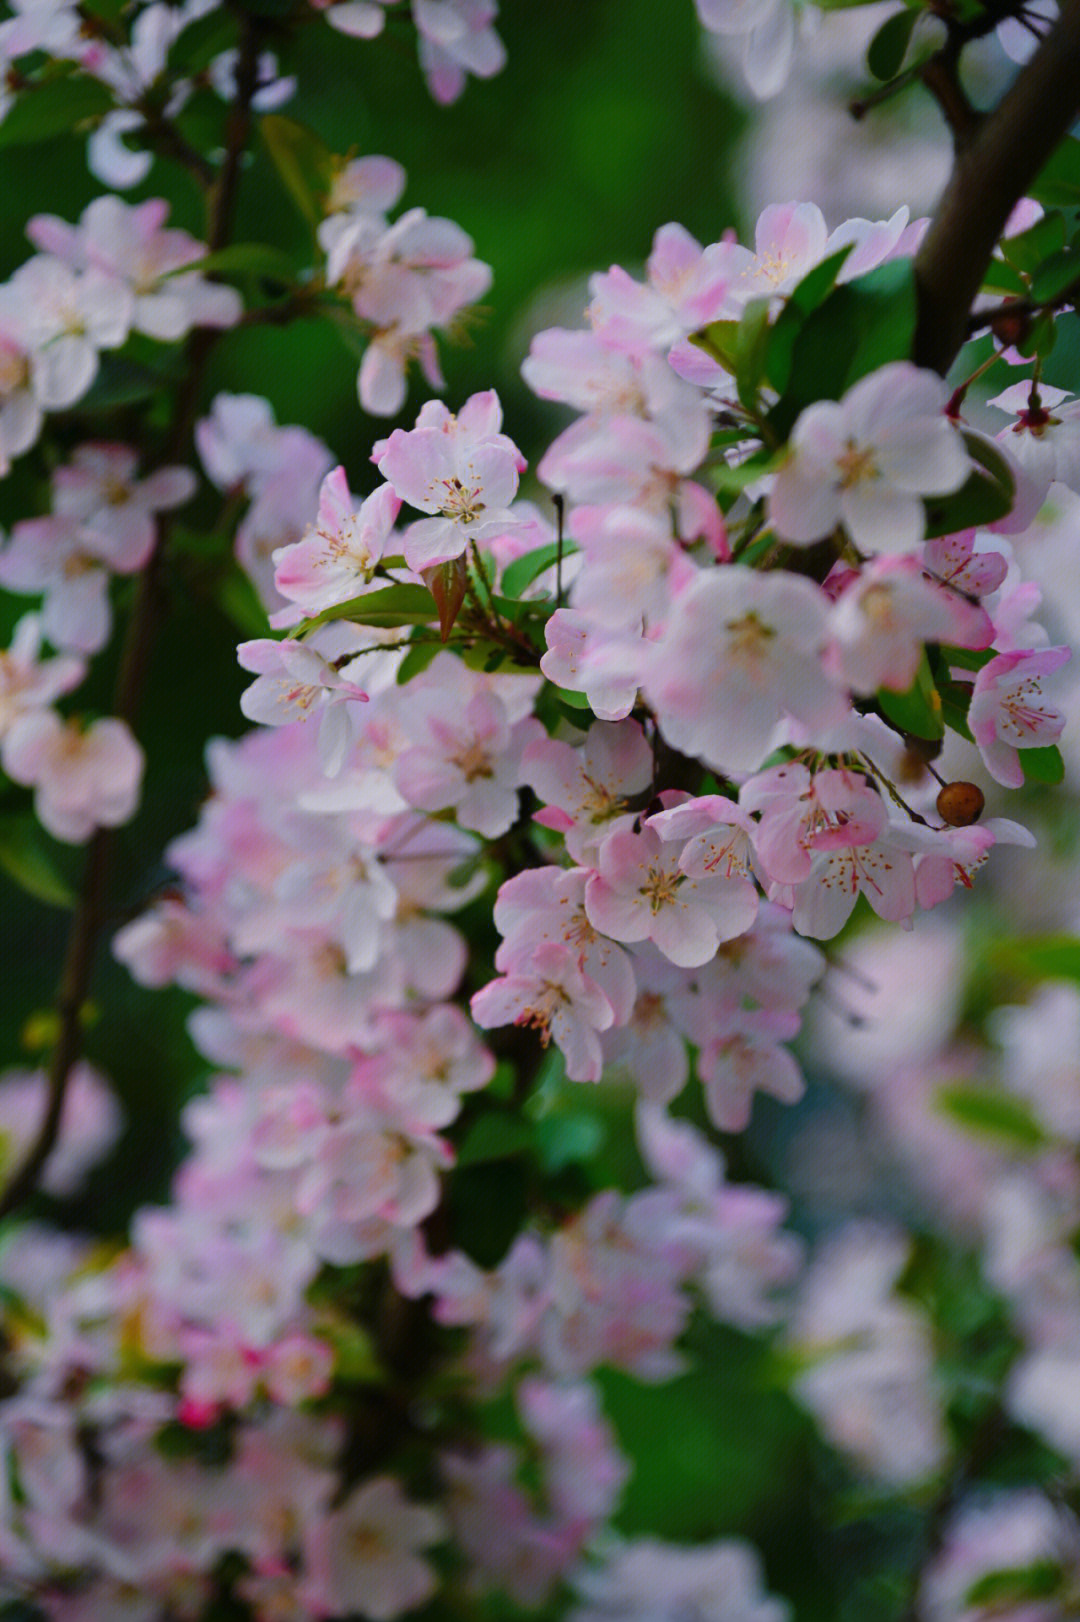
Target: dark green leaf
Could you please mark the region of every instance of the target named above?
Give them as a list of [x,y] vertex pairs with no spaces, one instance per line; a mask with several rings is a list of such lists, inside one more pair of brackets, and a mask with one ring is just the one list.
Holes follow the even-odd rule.
[[[916,304],[912,263],[907,259],[890,261],[836,289],[805,320],[795,338],[788,381],[781,399],[770,414],[770,424],[779,437],[786,439],[799,413],[817,400],[838,399],[861,378],[891,361],[909,357],[915,328]],[[770,348],[770,380],[777,386],[771,367]]]
[[771,452],[761,450],[734,466],[721,464],[710,470],[708,476],[710,482],[717,491],[735,494],[781,466],[786,458],[785,451]]
[[897,692],[884,687],[877,692],[877,702],[883,716],[902,730],[923,739],[940,739],[945,734],[941,700],[936,688],[925,652],[914,681],[905,692]]
[[100,357],[98,374],[90,388],[78,401],[78,410],[88,412],[119,408],[142,403],[151,398],[161,389],[172,387],[175,380],[171,370],[159,370],[115,354],[105,354]]
[[170,48],[167,61],[167,70],[171,76],[191,76],[205,70],[213,60],[236,44],[237,30],[235,15],[230,9],[221,8],[199,17],[182,29]]
[[942,661],[945,667],[960,668],[976,672],[982,668],[996,656],[994,648],[974,649],[960,648],[943,645],[940,650]]
[[964,1606],[983,1609],[989,1614],[1006,1613],[1020,1607],[1027,1609],[1025,1602],[1048,1598],[1058,1593],[1063,1587],[1063,1573],[1060,1563],[1046,1559],[1024,1567],[1006,1568],[986,1574],[973,1584],[964,1597]]
[[441,649],[441,643],[434,639],[413,642],[404,656],[398,668],[396,675],[397,684],[404,685],[427,668]]
[[9,815],[0,819],[0,867],[25,891],[36,899],[50,905],[69,908],[75,904],[75,897],[67,882],[57,869],[42,843],[38,825],[31,816]]
[[1009,1141],[1030,1148],[1040,1147],[1045,1141],[1045,1134],[1027,1104],[1014,1094],[961,1084],[939,1088],[936,1096],[938,1108],[975,1133]]
[[268,278],[289,285],[296,282],[299,268],[292,256],[271,245],[258,243],[237,243],[217,251],[189,264],[183,265],[167,274],[173,276],[195,271],[205,274],[237,275],[252,274]]
[[232,568],[222,576],[216,587],[215,596],[220,607],[233,623],[246,637],[253,638],[265,637],[269,630],[266,610],[249,578],[237,568]]
[[984,290],[1027,298],[1029,292],[1028,285],[1020,275],[1003,260],[996,257],[991,260],[983,280]]
[[1054,745],[1043,747],[1018,750],[1018,756],[1026,781],[1052,786],[1062,782],[1065,774],[1064,761],[1058,748]]
[[[501,579],[501,588],[505,598],[516,599],[540,575],[557,562],[560,548],[558,542],[552,542],[525,554],[511,562],[503,572]],[[564,559],[576,552],[577,548],[572,542],[564,541],[562,551]]]
[[1063,215],[1055,210],[1047,213],[1028,229],[1002,241],[999,248],[1008,263],[1016,270],[1028,275],[1033,274],[1045,259],[1064,248],[1066,239],[1066,227]]
[[569,1114],[565,1116],[551,1116],[538,1121],[535,1131],[537,1153],[544,1170],[550,1174],[556,1174],[571,1164],[585,1162],[593,1158],[602,1145],[606,1134],[604,1121],[593,1115]]
[[260,130],[270,156],[283,182],[306,219],[314,226],[323,217],[323,202],[332,182],[334,169],[333,155],[317,134],[295,120],[276,114],[268,114],[260,120]]
[[788,385],[794,344],[807,316],[820,306],[834,288],[837,276],[851,250],[850,246],[838,250],[816,266],[799,282],[788,298],[771,331],[766,358],[766,373],[771,385],[782,394]]
[[964,431],[965,447],[977,466],[961,488],[949,495],[927,499],[927,538],[956,533],[964,529],[988,524],[1010,512],[1015,492],[1015,483],[1010,468],[996,448],[984,438]]
[[479,1116],[469,1127],[458,1151],[457,1164],[462,1167],[500,1160],[528,1151],[533,1146],[533,1128],[514,1114],[498,1112],[490,1112]]
[[749,411],[756,411],[760,386],[764,375],[770,332],[769,318],[770,302],[767,298],[754,298],[746,305],[737,327],[735,339],[735,374],[740,402]]
[[1080,205],[1080,141],[1073,137],[1067,137],[1059,146],[1030,187],[1027,194],[1047,207],[1072,207]]
[[885,20],[874,36],[867,50],[867,66],[873,76],[882,81],[889,81],[899,73],[916,23],[920,14],[916,9],[902,9]]
[[1030,296],[1035,303],[1052,303],[1080,282],[1080,254],[1074,249],[1064,249],[1050,256],[1035,272],[1032,278]]
[[83,122],[100,118],[114,107],[113,96],[100,81],[86,77],[66,75],[51,82],[27,88],[20,94],[0,125],[0,147],[35,143],[53,137],[75,133]]
[[304,621],[292,635],[305,635],[318,625],[340,620],[381,628],[434,624],[438,621],[438,610],[431,592],[424,585],[405,583],[378,589],[329,607],[310,619]]
[[1016,346],[1019,353],[1026,358],[1030,359],[1037,356],[1041,359],[1047,359],[1054,346],[1057,335],[1057,325],[1053,314],[1049,311],[1044,311],[1033,322],[1030,328],[1018,341]]

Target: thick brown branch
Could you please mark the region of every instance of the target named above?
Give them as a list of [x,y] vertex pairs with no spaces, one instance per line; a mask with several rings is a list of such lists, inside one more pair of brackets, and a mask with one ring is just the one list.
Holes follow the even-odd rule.
[[1010,214],[1080,112],[1080,0],[1063,0],[1059,19],[996,108],[984,117],[975,133],[958,151],[953,173],[915,263],[919,302],[919,319],[915,345],[915,360],[945,374],[965,339],[969,313],[996,244]]

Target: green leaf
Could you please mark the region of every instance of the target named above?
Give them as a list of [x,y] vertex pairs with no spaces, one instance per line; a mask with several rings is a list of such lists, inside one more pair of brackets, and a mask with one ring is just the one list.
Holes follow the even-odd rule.
[[167,276],[176,276],[195,271],[205,274],[237,275],[252,274],[289,285],[297,281],[299,268],[292,256],[271,245],[259,243],[238,243],[226,247],[167,273]]
[[401,661],[396,674],[397,685],[404,685],[427,668],[441,649],[440,641],[432,639],[413,642]]
[[100,357],[98,373],[92,385],[76,404],[80,411],[97,411],[115,409],[145,402],[163,388],[173,388],[175,381],[174,369],[160,370],[119,355],[106,353]]
[[1080,140],[1068,136],[1057,148],[1028,190],[1027,195],[1042,203],[1044,207],[1074,207],[1080,204]]
[[428,588],[420,584],[403,583],[376,590],[328,607],[315,616],[304,621],[292,634],[296,636],[306,635],[317,626],[342,619],[355,623],[381,628],[391,628],[412,625],[428,625],[438,622],[439,614],[435,600]]
[[1025,1601],[1050,1598],[1063,1589],[1063,1572],[1060,1563],[1045,1558],[1023,1567],[1006,1568],[985,1574],[968,1589],[963,1602],[966,1607],[983,1609],[988,1614],[1004,1614],[1022,1606],[1026,1609]]
[[76,132],[83,122],[100,118],[114,107],[113,96],[99,80],[73,75],[65,75],[52,81],[29,87],[22,91],[0,124],[0,147],[28,144]]
[[740,402],[749,411],[756,411],[761,383],[764,377],[770,334],[770,301],[766,298],[755,298],[748,302],[739,321],[735,336],[735,375]]
[[728,372],[733,375],[735,371],[735,345],[738,322],[731,320],[712,322],[702,330],[690,335],[690,341],[707,353]]
[[538,673],[535,664],[519,662],[500,644],[482,638],[458,651],[466,667],[487,674],[527,675],[534,676]]
[[1008,1141],[1026,1148],[1038,1148],[1046,1142],[1045,1134],[1027,1104],[1014,1094],[961,1084],[939,1088],[936,1095],[937,1107],[974,1133]]
[[1058,210],[1047,213],[1028,229],[1002,241],[999,247],[1007,263],[1019,272],[1029,275],[1034,273],[1046,258],[1064,248],[1066,239],[1066,227],[1064,217]]
[[1038,304],[1050,303],[1058,299],[1072,287],[1080,281],[1080,254],[1073,248],[1062,250],[1050,256],[1033,274],[1030,293],[1032,300]]
[[267,114],[260,121],[260,131],[270,156],[284,184],[304,216],[314,227],[323,216],[323,201],[332,183],[334,171],[334,156],[315,132],[296,121],[278,114]]
[[250,579],[239,568],[233,567],[224,574],[217,585],[215,595],[218,605],[245,637],[252,638],[265,637],[268,633],[267,613]]
[[1064,761],[1058,748],[1052,745],[1043,747],[1018,750],[1018,756],[1026,781],[1052,786],[1062,782],[1065,774]]
[[886,688],[880,689],[876,695],[878,706],[884,716],[897,727],[920,738],[936,740],[942,738],[945,730],[941,699],[936,688],[928,659],[924,651],[915,680],[906,691],[899,692]]
[[[540,575],[557,562],[560,549],[558,542],[552,542],[523,555],[511,562],[502,573],[501,588],[505,597],[512,599],[519,598],[524,590]],[[578,550],[573,542],[564,541],[562,551],[564,560]]]
[[1045,310],[1033,322],[1029,330],[1018,340],[1016,347],[1019,353],[1027,359],[1035,358],[1046,359],[1053,349],[1057,335],[1057,326],[1053,313]]
[[767,474],[779,468],[786,459],[786,451],[770,452],[762,449],[736,465],[720,464],[709,470],[708,478],[714,489],[720,492],[736,494]]
[[169,49],[167,61],[167,71],[170,77],[191,76],[204,71],[214,59],[236,45],[237,29],[235,16],[232,11],[224,8],[199,17],[183,28]]
[[917,9],[903,9],[887,18],[875,34],[868,47],[866,60],[869,71],[878,80],[889,81],[899,73],[920,13]]
[[982,285],[985,290],[1026,298],[1029,292],[1028,285],[1018,272],[1001,259],[995,257],[991,261],[984,277]]
[[1018,937],[998,941],[989,951],[991,966],[1005,973],[1029,979],[1059,979],[1080,982],[1080,937],[1062,934],[1030,937]]
[[1015,483],[1011,470],[1002,456],[989,441],[968,432],[962,432],[966,449],[977,465],[965,483],[958,491],[946,496],[928,498],[925,504],[927,515],[926,538],[932,538],[987,524],[1007,514],[1011,509],[1015,493]]
[[534,1131],[537,1153],[545,1172],[554,1175],[573,1164],[588,1161],[594,1157],[603,1144],[606,1134],[605,1123],[595,1115],[574,1113],[563,1116],[552,1116],[539,1121]]
[[499,1112],[488,1112],[475,1119],[466,1132],[457,1154],[457,1166],[464,1167],[508,1158],[529,1151],[533,1145],[533,1128],[514,1114]]
[[949,645],[941,645],[940,652],[942,661],[945,667],[958,668],[977,672],[997,656],[993,648],[976,649],[960,648]]
[[16,884],[34,898],[49,905],[70,908],[75,905],[75,896],[66,880],[57,869],[41,841],[37,823],[30,815],[8,815],[0,819],[0,866]]
[[[781,399],[770,414],[769,423],[778,436],[785,440],[801,411],[818,400],[839,398],[862,377],[895,360],[909,357],[915,329],[916,303],[912,262],[906,259],[890,261],[836,289],[805,319],[793,343],[790,374]],[[770,380],[777,386],[771,369]]]
[[834,288],[837,276],[851,250],[850,246],[838,250],[816,266],[796,285],[771,330],[766,359],[766,375],[774,388],[782,394],[789,382],[794,345],[807,316],[821,305]]

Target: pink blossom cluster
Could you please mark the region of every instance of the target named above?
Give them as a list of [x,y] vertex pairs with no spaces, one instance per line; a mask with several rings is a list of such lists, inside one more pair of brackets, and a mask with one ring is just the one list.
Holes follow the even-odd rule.
[[[431,387],[444,387],[432,329],[449,327],[465,308],[483,295],[491,285],[491,269],[474,256],[472,239],[449,219],[429,216],[423,208],[408,209],[391,224],[387,217],[405,189],[406,175],[400,165],[390,158],[374,156],[349,160],[335,175],[317,237],[327,257],[326,280],[347,299],[370,339],[358,375],[358,394],[365,412],[393,417],[405,403],[407,363],[416,358]],[[438,7],[449,12],[458,0],[420,0],[432,12]]]
[[659,1105],[642,1106],[637,1117],[639,1147],[655,1184],[628,1196],[605,1190],[552,1233],[525,1231],[496,1268],[484,1271],[460,1250],[432,1258],[419,1246],[398,1252],[394,1277],[406,1295],[433,1294],[436,1321],[472,1329],[465,1365],[482,1388],[500,1385],[515,1362],[538,1360],[549,1378],[576,1380],[605,1365],[625,1369],[643,1381],[667,1380],[685,1365],[674,1345],[692,1313],[691,1285],[703,1296],[713,1317],[753,1332],[779,1321],[783,1292],[800,1269],[801,1243],[780,1228],[787,1211],[783,1198],[753,1186],[728,1184],[722,1159],[690,1122],[673,1120]]
[[245,498],[249,505],[236,528],[235,554],[268,609],[281,609],[282,599],[274,585],[273,553],[301,538],[317,505],[320,484],[334,460],[327,446],[300,425],[278,426],[270,403],[258,396],[220,393],[213,400],[210,413],[195,425],[195,444],[206,475],[221,492],[231,499]]
[[205,257],[206,249],[186,232],[164,228],[169,206],[156,198],[132,207],[113,197],[102,197],[89,204],[77,228],[49,215],[34,216],[27,229],[33,243],[43,250],[21,265],[0,288],[0,475],[7,473],[12,458],[28,450],[39,436],[46,413],[67,409],[84,397],[98,375],[101,353],[122,347],[132,332],[140,332],[164,342],[175,342],[195,326],[225,327],[237,322],[243,307],[234,290],[209,282],[196,270],[184,272],[181,267]]
[[[124,39],[99,28],[87,28],[74,0],[16,0],[10,17],[0,25],[0,61],[7,86],[9,72],[27,56],[42,50],[59,62],[70,63],[109,89],[116,107],[99,120],[87,140],[87,162],[93,174],[111,188],[128,189],[146,179],[153,165],[153,148],[129,146],[124,137],[144,134],[146,100],[166,74],[170,49],[186,26],[217,8],[217,0],[187,0],[176,6],[157,0],[135,9]],[[264,51],[259,57],[254,105],[265,112],[291,98],[296,81],[280,77],[274,53]],[[219,53],[208,65],[202,78],[226,102],[235,92],[236,49]],[[171,119],[184,108],[197,88],[194,79],[172,77],[163,113]],[[0,98],[0,118],[6,116],[14,98],[6,87]]]

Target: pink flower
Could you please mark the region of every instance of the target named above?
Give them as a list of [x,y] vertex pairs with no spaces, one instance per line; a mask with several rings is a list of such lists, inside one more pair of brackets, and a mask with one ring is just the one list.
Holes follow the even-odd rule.
[[1000,654],[977,672],[967,718],[985,765],[995,781],[1012,788],[1020,787],[1024,779],[1017,750],[1054,744],[1066,725],[1063,713],[1043,700],[1041,678],[1065,665],[1072,653],[1064,645],[1033,650],[1019,650]]
[[937,375],[899,360],[858,381],[839,402],[821,401],[803,411],[791,435],[791,458],[777,475],[769,501],[769,514],[779,537],[803,545],[821,539],[842,521],[858,548],[866,552],[911,552],[922,542],[926,525],[922,496],[948,494],[958,489],[969,475],[970,463],[957,429],[943,414],[948,390]]
[[603,1067],[598,1033],[613,1024],[613,1009],[604,994],[579,968],[577,955],[565,946],[544,942],[515,961],[504,977],[491,982],[473,996],[470,1006],[473,1018],[483,1029],[510,1023],[536,1028],[545,1047],[552,1038],[564,1054],[568,1078],[578,1081],[598,1081]]
[[256,673],[257,679],[241,697],[241,709],[249,719],[265,725],[280,726],[303,720],[316,713],[320,714],[319,756],[328,775],[336,775],[344,760],[352,736],[344,701],[366,701],[368,695],[311,646],[292,639],[277,642],[266,638],[240,644],[236,653],[243,668]]
[[17,782],[34,785],[36,814],[47,830],[60,840],[80,844],[99,826],[118,826],[131,818],[138,804],[144,761],[143,752],[124,723],[116,719],[100,719],[84,729],[75,721],[65,722],[49,708],[22,716],[10,729],[0,749],[4,770]]
[[828,598],[807,579],[785,574],[765,574],[734,564],[701,573],[676,600],[663,637],[650,652],[645,671],[645,693],[655,709],[665,739],[723,772],[753,771],[782,737],[781,720],[787,714],[811,728],[830,726],[847,712],[847,699],[826,679],[818,653],[825,641]]
[[825,668],[854,693],[867,696],[881,687],[903,692],[913,683],[926,642],[943,642],[955,646],[985,648],[991,644],[995,631],[987,612],[955,591],[947,590],[925,577],[916,558],[882,556],[871,561],[842,593],[829,615],[830,642],[825,655]]
[[298,542],[278,549],[273,555],[275,567],[274,584],[281,595],[297,606],[273,615],[271,623],[276,627],[295,623],[299,618],[316,615],[325,608],[359,595],[370,588],[375,569],[389,541],[401,502],[389,485],[383,484],[358,506],[348,489],[344,468],[337,468],[323,480],[315,526]]
[[305,1529],[304,1552],[310,1575],[304,1586],[310,1603],[318,1614],[343,1615],[360,1611],[374,1622],[388,1622],[423,1603],[436,1591],[436,1575],[421,1552],[445,1536],[443,1519],[434,1509],[408,1501],[396,1479],[378,1475],[352,1491],[341,1506],[312,1519]]
[[513,528],[516,521],[508,509],[517,491],[518,474],[524,464],[515,446],[500,433],[502,411],[494,392],[471,397],[456,420],[446,419],[429,427],[422,412],[420,425],[412,431],[394,430],[378,460],[379,470],[402,500],[433,516],[415,522],[405,533],[404,552],[409,565],[415,572],[461,555],[471,541],[478,542]]
[[713,958],[720,942],[737,937],[752,926],[759,901],[755,887],[740,874],[704,873],[692,878],[681,863],[686,839],[663,837],[652,818],[637,833],[625,828],[611,833],[600,847],[597,871],[586,884],[585,911],[595,928],[614,939],[629,942],[650,939],[667,958],[680,967],[697,967]]

